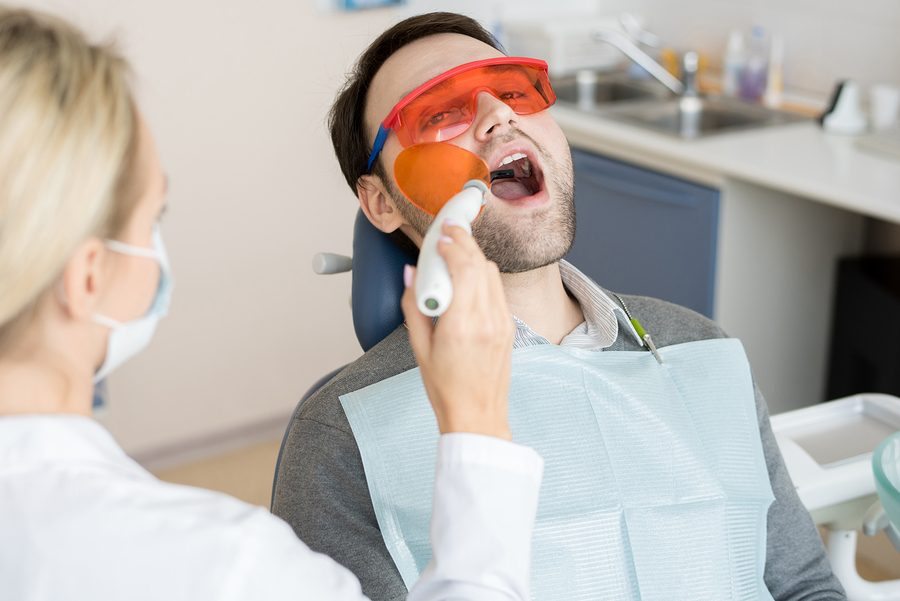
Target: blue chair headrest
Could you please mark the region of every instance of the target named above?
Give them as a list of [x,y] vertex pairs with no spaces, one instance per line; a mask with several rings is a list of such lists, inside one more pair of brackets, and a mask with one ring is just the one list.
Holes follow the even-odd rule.
[[415,264],[417,259],[414,254],[401,249],[385,234],[372,225],[360,209],[354,223],[353,246],[352,288],[351,297],[353,322],[357,338],[365,352],[386,337],[404,321],[399,301],[404,291],[403,278],[403,268],[405,264]]

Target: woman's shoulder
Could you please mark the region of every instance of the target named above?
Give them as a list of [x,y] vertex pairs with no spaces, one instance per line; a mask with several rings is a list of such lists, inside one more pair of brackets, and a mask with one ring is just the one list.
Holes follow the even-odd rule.
[[318,559],[297,539],[290,527],[265,509],[210,490],[162,482],[122,454],[123,460],[100,451],[91,456],[82,450],[70,455],[47,453],[38,461],[22,462],[18,471],[0,470],[0,529],[5,533],[0,558],[0,598],[25,598],[38,587],[50,587],[62,597],[71,586],[91,592],[86,598],[121,598],[122,591],[140,592],[139,598],[216,598],[222,586],[240,587],[277,567],[289,565],[302,572]]

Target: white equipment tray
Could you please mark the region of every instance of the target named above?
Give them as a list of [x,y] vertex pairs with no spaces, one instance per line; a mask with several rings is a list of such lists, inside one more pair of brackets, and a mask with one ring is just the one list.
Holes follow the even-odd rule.
[[800,498],[807,510],[812,511],[876,493],[871,463],[872,454],[879,443],[894,432],[900,431],[900,397],[874,393],[857,395],[777,415],[771,417],[772,428],[791,477]]

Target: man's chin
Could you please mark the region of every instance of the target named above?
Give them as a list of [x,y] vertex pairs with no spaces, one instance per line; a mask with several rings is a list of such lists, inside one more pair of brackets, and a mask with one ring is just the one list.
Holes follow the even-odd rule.
[[502,265],[498,264],[498,268],[501,274],[510,275],[529,272],[537,270],[552,264],[558,263],[567,253],[564,253],[562,256],[542,262],[537,261],[530,263],[522,263],[515,265]]
[[484,215],[485,219],[480,219],[473,223],[473,236],[488,259],[496,263],[501,273],[523,273],[544,267],[560,260],[567,255],[574,241],[574,214],[570,226],[567,218],[546,221],[541,219],[531,227],[523,228],[513,225],[490,220],[488,215]]

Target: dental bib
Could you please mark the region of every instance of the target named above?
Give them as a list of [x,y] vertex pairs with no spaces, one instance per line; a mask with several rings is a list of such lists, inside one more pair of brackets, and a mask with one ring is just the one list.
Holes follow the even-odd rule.
[[[514,350],[508,417],[515,442],[533,447],[546,461],[533,539],[532,596],[533,600],[592,599],[772,599],[763,581],[765,560],[767,511],[773,497],[760,439],[750,369],[740,341],[720,338],[659,348],[661,366],[650,352],[601,352],[549,345]],[[386,545],[408,589],[417,579],[431,557],[429,532],[438,428],[417,368],[340,398],[360,450],[377,519]]]

